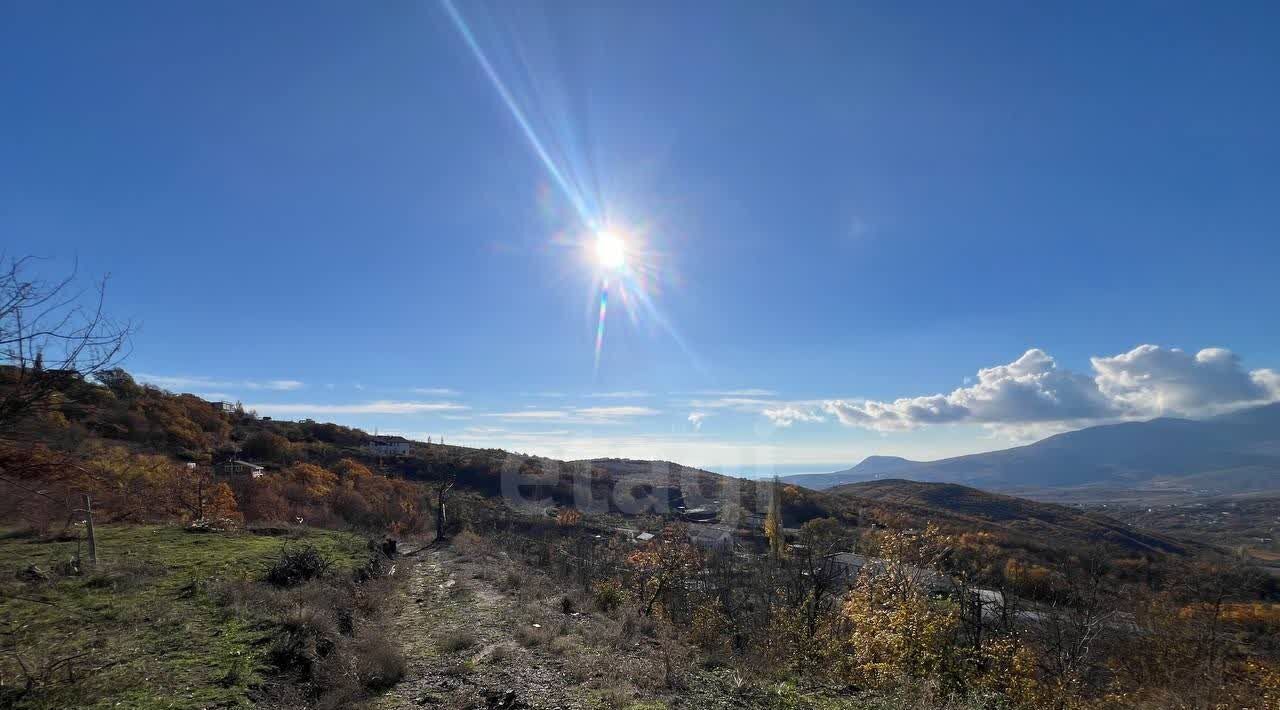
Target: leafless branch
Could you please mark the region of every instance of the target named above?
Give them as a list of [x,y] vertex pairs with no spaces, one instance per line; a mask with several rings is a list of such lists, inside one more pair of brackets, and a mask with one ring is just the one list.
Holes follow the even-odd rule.
[[106,276],[89,290],[75,289],[76,269],[60,280],[50,281],[29,274],[34,262],[33,257],[7,258],[0,253],[0,438],[13,438],[21,423],[49,408],[76,380],[84,380],[119,364],[126,354],[130,337],[136,328],[130,321],[118,322],[107,316],[104,309],[108,280]]

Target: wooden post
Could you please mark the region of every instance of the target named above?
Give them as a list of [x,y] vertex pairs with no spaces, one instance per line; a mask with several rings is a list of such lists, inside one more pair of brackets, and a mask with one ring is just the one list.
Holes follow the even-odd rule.
[[83,501],[87,527],[90,563],[96,564],[97,560],[96,549],[96,540],[91,503],[91,499],[89,494],[83,494]]

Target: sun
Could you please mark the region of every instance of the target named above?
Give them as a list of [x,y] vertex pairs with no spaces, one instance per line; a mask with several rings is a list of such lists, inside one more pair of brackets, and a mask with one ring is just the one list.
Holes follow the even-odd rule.
[[625,245],[621,238],[612,232],[602,231],[596,234],[596,256],[598,264],[605,269],[616,271],[621,269],[625,265],[626,255]]

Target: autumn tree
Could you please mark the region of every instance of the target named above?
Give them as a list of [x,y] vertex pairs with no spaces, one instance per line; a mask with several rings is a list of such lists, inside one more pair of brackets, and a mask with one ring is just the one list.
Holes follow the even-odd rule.
[[332,467],[333,472],[337,474],[344,484],[351,485],[358,479],[366,479],[373,476],[373,472],[366,466],[358,461],[348,457],[340,460]]
[[327,497],[338,483],[338,476],[331,471],[315,464],[305,463],[299,463],[288,467],[282,471],[282,476],[294,489],[300,493],[300,498],[312,502],[317,502]]
[[764,524],[764,532],[769,542],[771,555],[776,559],[783,557],[785,552],[785,537],[782,510],[782,490],[779,478],[774,476],[770,489],[768,511]]
[[184,518],[191,520],[242,519],[236,498],[230,486],[225,482],[215,480],[210,470],[200,467],[187,467],[171,466],[167,476],[171,482],[174,503]]
[[896,531],[885,533],[880,542],[880,558],[862,569],[842,611],[850,629],[843,661],[848,678],[859,685],[882,688],[894,687],[913,679],[955,677],[962,659],[955,641],[960,619],[953,605],[933,602],[930,591],[939,575],[931,567],[941,562],[947,551],[945,542],[936,529],[931,526],[919,536]]
[[561,527],[572,527],[580,523],[583,517],[580,512],[573,508],[564,508],[557,513],[556,520],[556,524]]
[[[24,500],[38,509],[64,508],[67,515],[74,515],[75,507],[30,483],[50,475],[65,482],[74,477],[65,475],[73,463],[65,457],[31,450],[28,425],[35,421],[57,425],[60,414],[55,410],[95,389],[84,380],[113,367],[125,353],[133,326],[111,320],[104,312],[106,279],[89,291],[75,288],[75,273],[55,282],[28,275],[34,261],[31,257],[6,259],[0,254],[0,448],[10,449],[7,455],[0,455],[0,486],[8,500]],[[12,450],[21,445],[26,451]],[[63,487],[63,496],[71,491]]]
[[245,456],[254,459],[276,462],[282,462],[288,460],[292,453],[292,446],[288,439],[278,434],[268,431],[259,431],[250,436],[244,443],[242,449]]
[[289,501],[283,491],[283,479],[273,476],[251,479],[236,482],[243,513],[247,520],[269,522],[288,522],[291,518]]
[[699,560],[698,551],[689,544],[687,531],[682,525],[673,525],[666,528],[661,536],[656,537],[628,556],[626,562],[633,577],[638,591],[638,599],[646,615],[651,615],[660,602],[666,602],[666,613],[671,613],[669,597],[674,590],[684,590],[683,582],[691,575]]

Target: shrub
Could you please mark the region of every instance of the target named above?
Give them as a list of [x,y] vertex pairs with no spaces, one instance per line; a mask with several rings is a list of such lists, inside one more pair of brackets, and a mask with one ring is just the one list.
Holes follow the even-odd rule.
[[620,583],[614,580],[607,580],[597,583],[593,588],[593,601],[598,609],[605,612],[611,611],[619,607],[624,602],[624,594]]
[[437,642],[437,646],[443,653],[454,653],[462,651],[472,647],[477,643],[476,637],[466,630],[456,630],[443,635]]
[[522,624],[516,628],[514,635],[517,641],[521,644],[527,647],[537,646],[546,644],[559,635],[558,628],[553,628],[552,625],[542,624],[536,627],[530,624]]
[[505,591],[511,591],[518,590],[524,587],[525,581],[525,576],[519,571],[512,569],[504,575],[500,583],[500,587]]
[[402,678],[407,668],[406,660],[399,645],[387,634],[386,629],[379,627],[366,627],[357,635],[352,648],[357,659],[356,672],[363,686],[372,689],[382,689],[392,686]]
[[279,620],[281,631],[269,653],[272,663],[280,668],[299,671],[305,676],[310,674],[313,665],[332,651],[339,633],[336,622],[328,610],[308,605],[291,606]]
[[278,587],[291,587],[321,577],[333,563],[332,559],[322,554],[314,547],[309,545],[298,550],[290,550],[286,544],[281,549],[281,555],[267,567],[263,580]]
[[555,654],[563,656],[575,655],[582,650],[581,644],[575,637],[569,636],[560,636],[552,640],[549,645],[550,650]]

